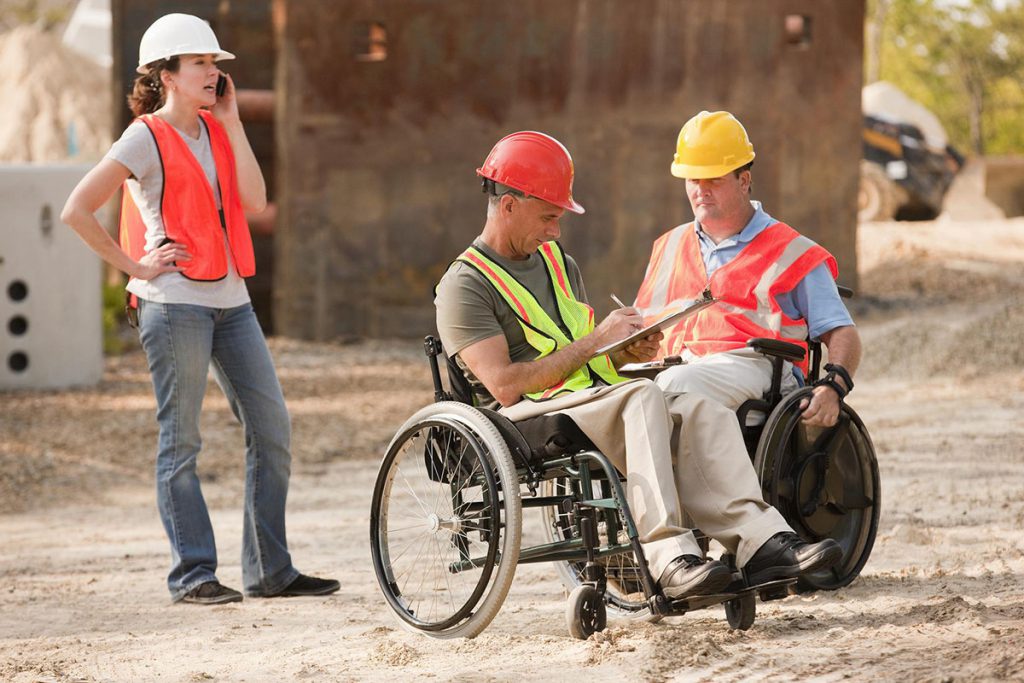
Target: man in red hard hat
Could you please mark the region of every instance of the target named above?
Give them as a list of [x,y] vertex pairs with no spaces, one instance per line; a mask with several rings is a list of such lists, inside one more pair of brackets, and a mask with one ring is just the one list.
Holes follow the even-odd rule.
[[731,572],[723,563],[705,559],[692,533],[683,527],[681,502],[700,529],[733,551],[752,585],[829,567],[842,553],[833,540],[811,545],[797,541],[781,549],[768,540],[780,533],[793,533],[780,514],[764,501],[740,436],[724,426],[735,422],[735,414],[713,401],[693,395],[665,394],[649,380],[626,380],[615,371],[622,363],[648,360],[655,356],[662,335],[653,335],[610,355],[595,355],[598,350],[641,329],[641,317],[633,307],[615,310],[597,325],[587,300],[579,267],[559,246],[560,222],[566,211],[581,214],[585,211],[572,197],[573,165],[566,147],[546,134],[529,131],[509,134],[496,144],[478,171],[489,199],[484,230],[447,270],[436,290],[437,325],[446,353],[453,357],[471,385],[475,405],[496,408],[513,421],[551,413],[566,413],[627,478],[627,496],[651,570],[668,598],[717,593],[729,583]]

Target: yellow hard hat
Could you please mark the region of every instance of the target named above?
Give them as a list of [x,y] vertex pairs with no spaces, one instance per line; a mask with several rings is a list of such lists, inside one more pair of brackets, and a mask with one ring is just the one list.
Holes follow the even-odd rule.
[[702,111],[684,124],[678,136],[677,149],[671,168],[672,175],[686,179],[705,179],[721,177],[751,162],[755,157],[753,147],[742,124],[730,112],[720,111],[712,112]]

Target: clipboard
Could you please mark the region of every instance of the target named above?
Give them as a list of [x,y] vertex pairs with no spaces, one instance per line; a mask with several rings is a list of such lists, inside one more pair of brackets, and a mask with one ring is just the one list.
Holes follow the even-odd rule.
[[678,322],[716,303],[718,299],[709,296],[695,301],[685,308],[667,314],[660,317],[654,322],[635,332],[624,339],[601,348],[595,352],[595,357],[620,351],[633,343],[672,326]]
[[676,355],[653,361],[633,363],[627,363],[616,369],[619,375],[628,378],[644,378],[653,380],[659,373],[667,368],[683,365],[687,364],[680,356]]
[[636,375],[641,376],[645,376],[649,374],[656,374],[662,370],[679,365],[684,365],[687,363],[679,355],[675,355],[656,360],[643,362],[629,363],[623,365],[616,369],[618,373],[624,376]]

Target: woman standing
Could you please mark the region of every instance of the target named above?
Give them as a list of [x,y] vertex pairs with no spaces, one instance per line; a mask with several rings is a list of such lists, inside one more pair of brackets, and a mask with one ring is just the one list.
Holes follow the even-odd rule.
[[[285,508],[290,469],[290,420],[267,345],[252,308],[243,278],[255,274],[252,243],[243,211],[262,211],[266,204],[265,182],[239,118],[233,82],[215,64],[235,56],[222,50],[209,24],[192,15],[170,14],[159,19],[145,32],[140,45],[139,76],[127,101],[137,117],[103,159],[74,189],[61,216],[102,259],[131,276],[127,288],[138,315],[140,337],[153,379],[159,427],[156,474],[158,508],[171,545],[172,567],[167,581],[173,600],[213,605],[243,600],[240,592],[221,585],[216,577],[217,557],[212,527],[195,469],[200,446],[199,419],[209,367],[245,430],[246,470],[242,565],[243,590],[250,596],[324,595],[338,590],[339,582],[302,575],[292,564],[285,534]],[[108,236],[93,214],[124,184],[119,246]]]

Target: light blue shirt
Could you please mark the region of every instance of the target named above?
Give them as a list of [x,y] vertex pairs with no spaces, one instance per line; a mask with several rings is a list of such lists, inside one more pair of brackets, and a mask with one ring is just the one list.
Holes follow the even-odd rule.
[[[815,339],[837,327],[854,325],[852,319],[840,297],[835,283],[826,264],[821,263],[801,280],[792,291],[780,294],[776,298],[783,312],[790,318],[803,319],[807,322],[810,338]],[[717,244],[701,229],[698,220],[693,222],[708,277],[738,255],[743,248],[765,229],[778,221],[765,212],[759,201],[750,201],[755,212],[743,230]]]

